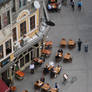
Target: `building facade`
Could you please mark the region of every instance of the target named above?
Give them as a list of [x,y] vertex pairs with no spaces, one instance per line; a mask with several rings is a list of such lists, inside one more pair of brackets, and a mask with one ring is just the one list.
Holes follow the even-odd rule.
[[5,81],[9,79],[13,79],[15,71],[19,70],[18,69],[23,71],[25,68],[29,66],[29,65],[32,61],[34,57],[40,57],[41,55],[41,50],[44,46],[44,44],[43,44],[47,35],[49,28],[44,22],[40,22],[41,15],[40,14],[40,9],[42,8],[37,9],[35,8],[33,4],[34,4],[34,0],[30,2],[29,2],[26,0],[16,0],[16,3],[15,0],[5,0],[7,1],[0,2],[2,6],[1,5],[0,12],[0,40],[1,38],[0,45],[0,77]]

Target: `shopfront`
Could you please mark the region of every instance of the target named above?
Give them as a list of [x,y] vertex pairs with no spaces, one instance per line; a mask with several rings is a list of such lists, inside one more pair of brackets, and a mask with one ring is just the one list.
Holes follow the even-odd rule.
[[[9,80],[10,74],[9,69],[5,70],[2,74],[1,73],[2,79],[7,85],[9,84]],[[10,57],[7,58],[1,62],[1,67],[3,67],[10,62]]]
[[23,70],[27,67],[28,67],[30,63],[31,63],[34,58],[35,57],[39,57],[40,55],[40,47],[38,43],[28,49],[25,49],[27,50],[23,52],[18,56],[16,58],[16,62],[15,60],[16,64],[15,71],[19,69],[22,70]]

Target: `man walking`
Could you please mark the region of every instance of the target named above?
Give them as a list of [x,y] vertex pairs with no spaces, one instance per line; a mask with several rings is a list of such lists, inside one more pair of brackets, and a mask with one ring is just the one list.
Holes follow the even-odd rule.
[[82,42],[79,37],[77,44],[78,44],[78,51],[81,51],[81,46]]
[[81,11],[82,3],[82,1],[80,0],[78,2],[78,10]]

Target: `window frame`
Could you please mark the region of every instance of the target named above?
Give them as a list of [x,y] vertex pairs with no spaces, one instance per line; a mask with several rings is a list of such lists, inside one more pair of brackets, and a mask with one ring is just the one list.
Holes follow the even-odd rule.
[[3,47],[4,49],[3,44],[1,44],[0,47],[2,46],[2,52],[0,50],[0,53],[2,53],[2,58],[1,56],[0,59],[4,58],[4,54]]
[[10,16],[11,18],[10,10],[8,10],[2,14],[3,20],[3,27],[5,27],[9,25],[10,23],[11,25],[11,20]]
[[[10,54],[11,52],[12,54],[12,39],[10,39],[5,42],[5,48],[6,56]],[[6,51],[8,46],[6,46],[6,44],[10,41],[9,45],[10,45],[11,50],[8,54],[7,52],[8,51]]]
[[2,19],[0,14],[0,31],[2,28]]
[[[24,36],[24,34],[28,33],[27,32],[27,25],[26,20],[21,23],[20,24],[20,38]],[[24,22],[26,26],[25,25],[26,30],[25,28],[25,33],[24,33],[21,31],[21,24],[23,24]],[[24,29],[23,27],[22,29]],[[22,32],[23,34],[22,36]]]
[[[30,31],[32,32],[36,27],[36,14],[35,14],[31,16],[29,21],[30,25]],[[35,16],[35,26],[32,30],[31,27],[31,22],[30,22],[32,17]]]
[[[13,42],[17,41],[17,28],[15,27],[12,29]],[[14,35],[15,35],[15,40],[14,40]],[[15,29],[15,30],[14,30]],[[14,32],[15,31],[15,32]],[[15,34],[16,33],[16,34]]]

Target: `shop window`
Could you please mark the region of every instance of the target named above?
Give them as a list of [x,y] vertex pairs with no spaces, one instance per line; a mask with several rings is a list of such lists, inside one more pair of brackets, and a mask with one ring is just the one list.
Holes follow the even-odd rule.
[[16,27],[12,30],[13,32],[13,41],[16,41],[17,39],[16,28]]
[[3,58],[3,45],[1,45],[0,48],[0,59]]
[[24,57],[20,59],[20,67],[23,67],[24,65]]
[[37,57],[39,57],[39,48],[37,48]]
[[12,39],[8,40],[5,44],[6,51],[6,55],[10,54],[12,51],[11,40]]
[[25,63],[28,63],[29,61],[29,52],[26,56],[25,54]]
[[6,11],[8,12],[3,13],[3,23],[4,27],[8,25],[9,23],[10,25],[10,11]]
[[32,61],[34,57],[33,52],[32,50],[31,52],[31,59]]
[[0,18],[0,29],[2,29],[1,20],[1,15]]
[[24,22],[20,24],[20,36],[24,36],[25,33],[26,35],[26,21],[24,21]]
[[30,28],[32,31],[35,27],[35,15],[31,17],[30,20]]

